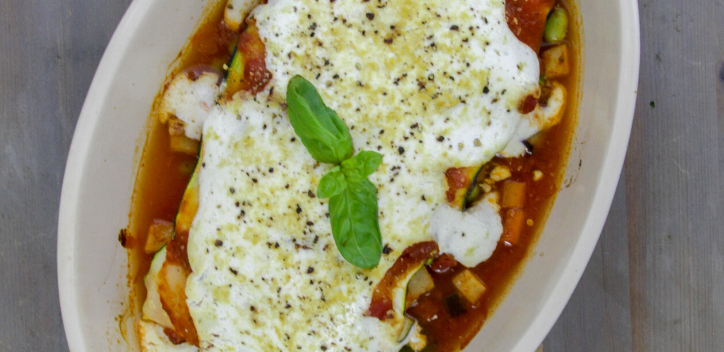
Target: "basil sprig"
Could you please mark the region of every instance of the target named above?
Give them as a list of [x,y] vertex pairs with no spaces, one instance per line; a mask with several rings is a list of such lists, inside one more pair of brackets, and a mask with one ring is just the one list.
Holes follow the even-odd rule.
[[378,169],[383,157],[378,153],[371,151],[362,151],[352,157],[354,149],[348,128],[335,112],[324,104],[321,97],[313,85],[302,77],[297,75],[290,80],[287,91],[287,105],[290,121],[296,134],[315,160],[337,165],[321,178],[317,191],[317,196],[322,199],[330,197],[328,205],[333,236],[337,247],[344,258],[352,264],[361,268],[374,268],[379,262],[382,251],[382,244],[378,218],[377,190],[367,177]]

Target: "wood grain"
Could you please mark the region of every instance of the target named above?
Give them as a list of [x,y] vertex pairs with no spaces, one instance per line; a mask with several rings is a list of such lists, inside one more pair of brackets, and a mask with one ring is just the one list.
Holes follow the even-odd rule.
[[[602,237],[575,293],[543,345],[544,351],[724,351],[724,231],[720,225],[724,219],[724,90],[724,0],[640,0],[642,56],[639,98],[625,169]],[[0,144],[0,347],[0,351],[67,351],[58,302],[55,256],[58,203],[66,156],[80,109],[100,57],[130,1],[32,0],[0,0]]]
[[591,352],[632,351],[632,342],[629,287],[628,239],[626,235],[626,201],[625,180],[621,177],[610,213],[598,244],[579,284],[561,316],[544,343],[544,351],[586,351]]
[[0,81],[0,318],[0,352],[35,351],[68,351],[63,330],[58,298],[56,268],[56,241],[59,198],[66,157],[77,118],[87,90],[101,56],[116,25],[128,5],[128,1],[24,0],[0,0],[0,61],[2,67]]
[[[720,351],[724,349],[724,233],[719,224],[724,217],[724,149],[724,3],[720,0],[671,1],[657,0],[640,0],[642,54],[638,103],[624,173],[624,183],[620,183],[602,238],[574,295],[546,342],[552,351]],[[619,305],[611,306],[608,297],[617,295]],[[607,264],[597,266],[598,257]],[[611,241],[618,243],[606,250]]]

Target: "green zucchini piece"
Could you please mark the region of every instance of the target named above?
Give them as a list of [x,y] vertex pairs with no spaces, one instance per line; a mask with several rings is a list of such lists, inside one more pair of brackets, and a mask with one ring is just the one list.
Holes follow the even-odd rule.
[[238,43],[234,50],[234,51],[226,76],[226,92],[229,96],[241,90],[242,83],[244,80],[245,60],[243,55],[239,49],[238,50]]
[[486,163],[478,168],[468,187],[466,194],[461,203],[461,211],[464,211],[471,207],[473,202],[480,194],[480,190],[478,186],[477,180],[480,175],[488,173],[492,170],[492,163]]
[[414,319],[405,316],[405,319],[403,328],[399,336],[397,341],[399,342],[403,342],[408,336],[416,323]]
[[402,315],[404,319],[402,323],[402,327],[398,336],[398,342],[402,342],[409,334],[416,321],[405,315],[406,307],[406,302],[410,280],[416,275],[419,270],[425,270],[425,261],[414,270],[411,270],[405,277],[403,281],[404,283],[404,289],[399,289],[394,298],[393,308],[395,312]]
[[568,16],[566,10],[560,7],[554,9],[550,12],[546,21],[544,33],[544,39],[546,42],[553,43],[559,42],[565,39],[567,31],[568,25]]
[[166,258],[166,247],[164,246],[153,257],[149,271],[144,278],[144,282],[147,292],[147,296],[142,309],[143,314],[142,319],[151,321],[168,328],[173,329],[173,326],[169,317],[162,306],[156,280]]
[[200,169],[202,166],[202,162],[203,138],[199,148],[199,155],[193,173],[185,190],[174,222],[175,233],[178,234],[182,233],[187,234],[198,209],[199,195],[199,183],[198,181]]

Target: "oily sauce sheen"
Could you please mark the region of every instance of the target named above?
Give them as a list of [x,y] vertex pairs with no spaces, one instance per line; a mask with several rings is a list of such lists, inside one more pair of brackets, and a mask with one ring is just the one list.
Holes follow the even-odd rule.
[[[527,221],[516,244],[508,245],[502,239],[491,258],[471,269],[485,284],[487,289],[482,300],[473,306],[463,300],[456,302],[462,308],[455,311],[456,317],[450,317],[449,303],[444,300],[456,293],[451,279],[465,268],[459,264],[444,271],[427,267],[435,283],[434,289],[421,297],[406,312],[419,322],[429,342],[424,351],[455,351],[469,342],[485,321],[488,315],[506,292],[542,228],[561,182],[575,126],[579,79],[579,33],[576,21],[569,22],[567,43],[571,49],[571,75],[557,80],[570,92],[565,113],[561,122],[531,139],[533,152],[517,158],[495,158],[492,162],[509,167],[512,175],[508,180],[526,183],[526,200],[523,208]],[[153,255],[143,252],[147,230],[155,218],[173,222],[183,194],[196,162],[196,157],[171,151],[167,126],[159,122],[154,113],[153,122],[143,152],[133,197],[126,247],[130,250],[131,298],[139,312],[146,295],[142,277],[148,270]],[[177,72],[198,65],[206,65],[221,69],[229,60],[240,34],[229,29],[223,22],[223,3],[219,2],[191,38],[188,46],[181,55]],[[519,0],[506,5],[509,17],[512,11],[533,11],[519,17],[520,22],[508,21],[514,34],[531,47],[547,47],[539,38],[526,37],[526,26],[539,27],[545,24],[545,16],[534,12],[539,3],[550,3],[554,0]],[[576,9],[565,1],[555,0],[556,5],[563,7],[571,14],[576,14]],[[533,170],[540,170],[544,176],[537,181],[533,180]],[[501,212],[504,227],[510,212],[504,208]],[[163,94],[162,90],[156,98],[154,112],[158,110],[158,104]],[[502,189],[502,182],[498,182],[496,189]]]

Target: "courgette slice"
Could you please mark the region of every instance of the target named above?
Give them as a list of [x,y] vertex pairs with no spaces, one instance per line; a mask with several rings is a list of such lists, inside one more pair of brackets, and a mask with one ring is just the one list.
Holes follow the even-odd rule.
[[464,211],[473,205],[472,203],[480,196],[480,190],[476,181],[479,176],[490,172],[494,165],[491,163],[487,163],[480,166],[474,167],[450,168],[445,173],[448,188],[447,195],[448,202],[454,207]]
[[172,325],[172,329],[190,344],[198,346],[198,336],[186,302],[187,298],[185,292],[186,280],[191,271],[186,254],[186,247],[190,228],[199,206],[199,176],[200,170],[203,166],[202,158],[203,150],[203,138],[199,148],[199,156],[193,173],[184,192],[174,223],[174,236],[165,248],[166,255],[156,278],[159,300]]
[[433,241],[415,243],[407,248],[395,262],[375,288],[367,315],[378,318],[390,326],[397,342],[403,342],[409,336],[416,322],[405,315],[408,285],[413,276],[424,267],[430,258],[434,258],[439,252],[438,244]]
[[265,57],[266,53],[265,46],[259,35],[257,26],[252,22],[247,21],[248,26],[240,35],[226,74],[226,86],[224,94],[228,99],[241,90],[249,91],[254,94],[262,88],[271,77],[265,66]]
[[226,75],[226,86],[225,93],[227,96],[231,96],[235,93],[242,89],[242,83],[244,80],[244,75],[245,61],[243,53],[239,49],[237,44],[232,55]]
[[196,166],[184,192],[174,223],[175,234],[179,234],[182,233],[187,234],[189,231],[194,218],[197,212],[199,204],[199,176],[200,170],[203,164],[202,160],[203,140],[202,138],[199,149]]
[[484,170],[490,170],[489,163],[487,163],[477,168],[474,177],[471,178],[471,181],[467,188],[465,196],[461,203],[461,210],[464,211],[470,207],[472,203],[480,194],[480,189],[477,184],[477,179],[481,173],[484,174]]
[[398,337],[398,342],[403,342],[408,336],[412,330],[413,326],[416,324],[415,320],[406,316],[405,317],[404,324],[401,333]]
[[156,280],[166,258],[166,247],[164,246],[153,257],[149,271],[144,278],[144,283],[146,287],[147,293],[146,299],[143,305],[142,312],[143,312],[142,319],[154,322],[166,328],[172,329],[174,328],[168,315],[163,308],[160,298]]
[[399,331],[397,341],[400,342],[406,338],[415,322],[415,321],[405,315],[406,305],[406,299],[408,291],[408,286],[410,281],[417,271],[424,268],[425,261],[423,261],[413,270],[411,270],[401,277],[398,286],[394,289],[393,298],[393,308],[395,316],[391,321],[391,325],[398,331]]

